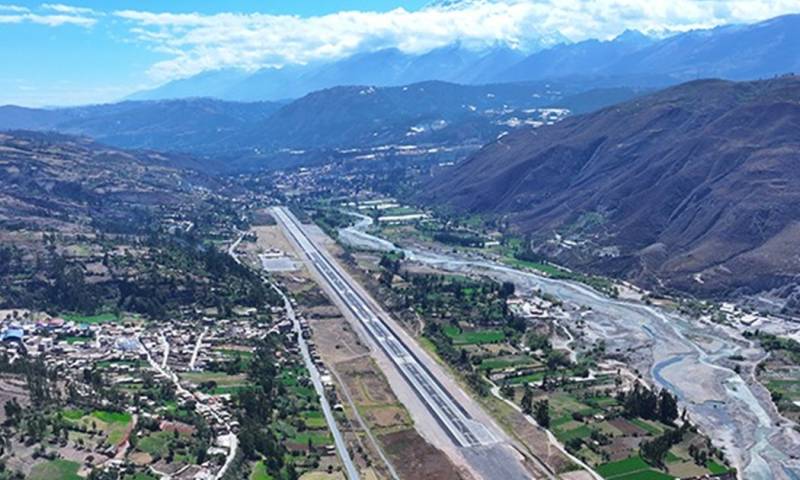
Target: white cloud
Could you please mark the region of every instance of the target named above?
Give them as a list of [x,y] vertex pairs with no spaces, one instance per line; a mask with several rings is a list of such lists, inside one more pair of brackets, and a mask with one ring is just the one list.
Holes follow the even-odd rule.
[[53,27],[65,25],[73,25],[83,27],[91,27],[98,21],[94,18],[69,15],[44,15],[28,13],[23,14],[5,15],[0,15],[0,24],[17,24],[29,22],[31,23]]
[[93,18],[99,14],[91,9],[60,4],[42,4],[39,11],[44,13],[33,13],[30,9],[16,5],[0,4],[0,12],[11,12],[6,14],[0,13],[0,24],[10,24],[31,23],[53,27],[65,25],[73,25],[87,28],[97,24],[97,19]]
[[17,5],[7,4],[0,4],[0,12],[11,12],[20,13],[29,12],[29,8],[21,6]]
[[72,15],[96,15],[97,12],[90,8],[73,6],[69,5],[61,4],[54,4],[46,3],[41,5],[42,9],[51,10],[60,13]]
[[170,58],[151,66],[150,75],[159,81],[192,75],[203,71],[231,67],[251,69],[337,58],[361,51],[395,47],[407,52],[422,52],[457,41],[469,46],[489,45],[501,42],[523,49],[554,43],[565,37],[575,42],[588,38],[610,38],[629,28],[652,32],[681,31],[730,23],[751,22],[799,10],[797,0],[470,0],[430,6],[414,13],[401,8],[386,12],[347,11],[307,18],[285,15],[222,13],[210,15],[195,13],[158,13],[134,10],[116,11],[116,16],[129,22],[135,38]]

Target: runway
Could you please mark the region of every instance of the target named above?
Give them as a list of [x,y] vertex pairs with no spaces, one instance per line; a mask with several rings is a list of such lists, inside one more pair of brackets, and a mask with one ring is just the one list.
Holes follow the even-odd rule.
[[373,310],[368,303],[348,282],[353,280],[341,271],[339,266],[329,260],[308,237],[299,222],[293,214],[283,207],[276,207],[273,211],[295,242],[299,245],[321,275],[329,284],[342,301],[361,323],[372,338],[384,351],[413,389],[416,394],[455,443],[458,447],[476,447],[495,444],[498,440],[484,425],[474,420],[467,412],[445,389],[392,329]]

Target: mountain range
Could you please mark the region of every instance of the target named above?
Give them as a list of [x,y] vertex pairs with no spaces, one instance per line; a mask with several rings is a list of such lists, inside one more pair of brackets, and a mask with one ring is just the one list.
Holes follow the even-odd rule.
[[11,106],[0,106],[0,130],[19,129],[46,131],[51,130],[71,134],[85,135],[118,147],[175,151],[198,152],[222,139],[265,119],[281,108],[282,104],[273,102],[255,102],[249,103],[229,102],[206,98],[181,99],[143,102],[127,101],[118,103],[53,109],[39,109]]
[[234,70],[208,71],[192,77],[176,80],[151,90],[139,92],[131,96],[131,101],[203,96],[239,101],[282,100],[300,97],[311,92],[338,86],[366,85],[379,86],[397,86],[432,80],[475,85],[480,84],[552,80],[570,77],[629,77],[628,85],[640,86],[673,83],[708,77],[741,80],[765,78],[800,70],[800,15],[787,15],[751,25],[732,25],[680,33],[661,39],[652,38],[636,31],[627,31],[610,40],[593,39],[571,44],[566,39],[554,40],[555,45],[529,53],[504,45],[475,50],[459,44],[448,45],[420,54],[409,54],[393,48],[361,53],[335,61],[263,69],[253,72]]
[[530,239],[537,252],[576,267],[626,278],[653,287],[711,294],[748,293],[797,287],[800,276],[800,259],[796,247],[800,229],[800,169],[796,168],[800,149],[800,77],[790,76],[746,83],[715,80],[694,81],[536,130],[518,130],[488,145],[462,163],[429,181],[418,195],[421,202],[462,212],[481,213],[499,218]]
[[549,115],[563,116],[563,112],[549,112],[541,108],[568,105],[569,111],[586,111],[639,95],[641,89],[614,86],[615,82],[608,82],[609,87],[590,89],[595,82],[576,81],[564,81],[557,89],[545,82],[468,86],[437,82],[424,82],[407,86],[378,88],[365,86],[337,87],[316,92],[288,103],[266,102],[234,102],[203,98],[150,101],[127,101],[116,104],[54,109],[34,109],[11,106],[0,107],[0,130],[24,129],[84,135],[117,147],[190,153],[204,157],[203,166],[207,169],[286,166],[273,158],[290,149],[292,163],[300,163],[317,154],[316,150],[366,148],[387,145],[438,145],[469,144],[476,148],[505,132],[524,126],[547,123]]
[[132,100],[144,100],[204,96],[236,101],[273,100],[283,100],[301,97],[309,93],[338,86],[368,85],[375,86],[398,86],[432,80],[464,84],[489,83],[495,72],[502,70],[524,58],[523,54],[504,46],[498,46],[485,51],[475,51],[454,43],[422,54],[409,54],[394,48],[356,54],[337,61],[312,63],[307,65],[291,65],[279,68],[268,67],[251,73],[229,69],[202,73],[196,76],[170,82],[153,90],[141,92],[128,97]]

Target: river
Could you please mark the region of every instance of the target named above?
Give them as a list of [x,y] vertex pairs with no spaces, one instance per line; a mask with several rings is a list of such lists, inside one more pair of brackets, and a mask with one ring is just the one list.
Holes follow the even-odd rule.
[[721,447],[739,472],[739,478],[750,480],[782,479],[793,480],[800,479],[800,434],[792,428],[793,424],[780,417],[769,399],[769,394],[762,386],[748,382],[726,365],[725,360],[733,355],[740,355],[752,365],[765,354],[732,328],[692,320],[657,307],[608,297],[582,284],[552,279],[483,259],[433,252],[414,247],[402,248],[366,232],[372,221],[369,217],[358,215],[357,224],[339,231],[339,241],[357,248],[385,251],[403,251],[407,259],[447,271],[485,275],[500,281],[513,281],[520,292],[539,290],[556,297],[565,303],[583,308],[583,319],[587,325],[586,338],[604,339],[610,351],[618,350],[630,358],[633,365],[652,382],[674,393],[693,421]]

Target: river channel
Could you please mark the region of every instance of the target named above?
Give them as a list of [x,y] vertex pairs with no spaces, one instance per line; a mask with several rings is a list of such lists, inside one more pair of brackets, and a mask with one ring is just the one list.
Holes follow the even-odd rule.
[[606,341],[609,346],[626,354],[637,369],[653,383],[674,393],[693,421],[721,447],[739,472],[739,478],[750,480],[783,479],[800,480],[800,436],[791,423],[779,416],[765,389],[754,381],[748,382],[723,362],[732,355],[739,355],[752,365],[765,354],[731,328],[692,320],[660,308],[635,302],[613,299],[581,284],[552,279],[483,259],[429,251],[416,248],[402,248],[366,232],[371,223],[370,217],[360,216],[355,226],[339,230],[339,241],[357,248],[384,251],[403,251],[407,259],[451,272],[484,275],[500,281],[513,281],[520,292],[539,291],[555,296],[564,303],[582,307],[582,318],[593,335]]

